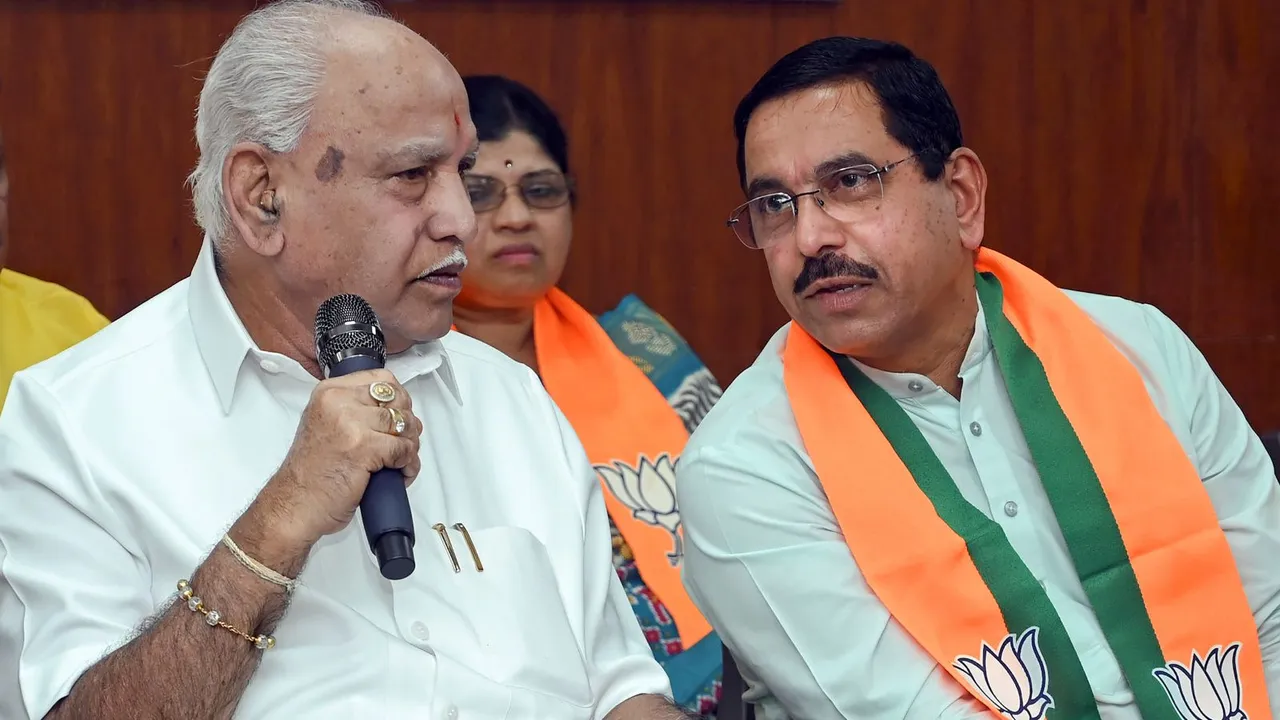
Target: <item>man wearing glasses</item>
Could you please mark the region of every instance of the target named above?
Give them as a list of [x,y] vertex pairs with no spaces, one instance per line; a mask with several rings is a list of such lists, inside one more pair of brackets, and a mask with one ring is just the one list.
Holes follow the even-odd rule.
[[792,318],[703,420],[680,459],[677,488],[686,540],[685,586],[732,653],[767,717],[885,719],[1006,717],[1030,720],[1046,717],[1194,720],[1280,716],[1280,491],[1262,444],[1191,341],[1156,308],[1115,298],[1062,290],[1012,259],[983,248],[987,175],[976,153],[963,146],[959,118],[934,69],[900,45],[856,38],[827,38],[798,49],[775,64],[743,99],[735,115],[740,179],[747,198],[727,222],[745,246],[762,251],[777,296]]

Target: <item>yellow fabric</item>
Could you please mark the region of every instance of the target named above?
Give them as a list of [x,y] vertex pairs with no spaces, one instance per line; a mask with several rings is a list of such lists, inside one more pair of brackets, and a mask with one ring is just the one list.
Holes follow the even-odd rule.
[[9,269],[0,269],[0,407],[2,407],[12,376],[19,371],[55,355],[95,333],[110,322],[86,299],[58,285],[33,278]]

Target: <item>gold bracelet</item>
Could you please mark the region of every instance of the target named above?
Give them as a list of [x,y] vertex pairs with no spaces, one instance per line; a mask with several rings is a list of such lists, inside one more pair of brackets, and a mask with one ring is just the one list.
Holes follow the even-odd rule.
[[273,648],[275,644],[274,636],[267,635],[250,635],[222,620],[220,613],[216,610],[205,607],[201,598],[195,596],[193,588],[187,579],[182,579],[176,584],[181,598],[186,601],[187,608],[192,611],[203,613],[206,624],[212,627],[221,627],[233,633],[252,644],[259,650],[267,650]]
[[297,580],[288,578],[251,557],[237,546],[227,533],[223,535],[222,542],[242,564],[251,570],[260,578],[270,583],[283,587],[286,591],[291,593],[297,585]]

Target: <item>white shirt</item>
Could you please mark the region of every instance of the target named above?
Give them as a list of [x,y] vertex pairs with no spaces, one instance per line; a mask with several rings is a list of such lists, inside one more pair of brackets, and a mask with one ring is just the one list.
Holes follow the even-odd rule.
[[[575,435],[532,372],[478,341],[455,332],[390,359],[387,365],[410,393],[426,428],[421,441],[422,471],[409,490],[417,538],[415,573],[396,583],[381,578],[357,517],[344,531],[323,538],[313,550],[288,611],[237,709],[240,718],[517,718],[598,719],[632,695],[670,693],[667,677],[650,652],[612,567],[608,523],[599,484]],[[41,718],[89,666],[122,642],[189,577],[282,462],[316,380],[292,359],[256,349],[216,280],[207,242],[192,274],[83,344],[16,376],[0,421],[0,716]],[[466,525],[485,568],[479,574],[459,532],[449,530],[461,571],[456,573],[433,524]]]
[[[677,493],[686,536],[684,581],[693,599],[734,654],[764,718],[888,720],[991,717],[903,629],[871,591],[850,554],[797,429],[784,386],[781,356],[788,335],[785,327],[774,336],[756,362],[735,381],[692,436],[678,467]],[[1092,613],[1013,412],[980,310],[975,332],[960,372],[964,387],[958,400],[922,375],[885,373],[859,364],[861,369],[900,403],[946,467],[966,499],[1001,526],[1015,550],[1045,587],[1080,657],[1104,720],[1138,720],[1133,697]],[[1259,628],[1273,715],[1280,716],[1280,485],[1261,442],[1191,341],[1156,308],[1110,297],[1071,292],[1071,296],[1138,369],[1154,402],[1199,471],[1227,537]],[[857,462],[856,447],[850,447],[850,462]]]

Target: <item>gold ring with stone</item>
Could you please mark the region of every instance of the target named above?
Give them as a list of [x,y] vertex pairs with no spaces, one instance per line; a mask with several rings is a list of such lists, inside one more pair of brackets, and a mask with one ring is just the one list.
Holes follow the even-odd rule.
[[393,407],[387,407],[391,419],[392,433],[398,436],[403,433],[407,426],[407,421],[401,411]]
[[388,383],[383,381],[375,381],[369,387],[369,394],[375,401],[381,405],[392,402],[396,399],[396,391],[394,387]]

